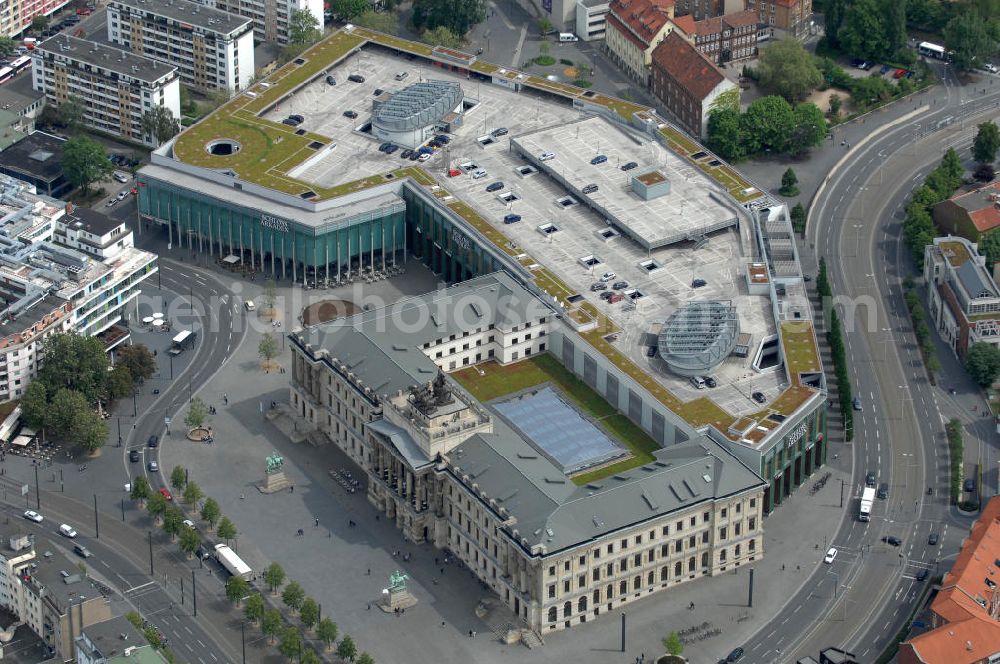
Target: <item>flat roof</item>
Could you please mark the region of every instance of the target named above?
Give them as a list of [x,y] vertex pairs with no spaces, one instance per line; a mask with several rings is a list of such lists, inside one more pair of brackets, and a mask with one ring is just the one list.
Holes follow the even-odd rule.
[[107,234],[117,228],[122,226],[125,222],[93,209],[79,206],[75,206],[71,212],[67,212],[66,217],[61,222],[75,229],[83,230],[99,237]]
[[61,164],[62,151],[65,141],[45,133],[37,131],[30,134],[22,140],[0,151],[0,165],[14,172],[23,173],[48,182],[53,182],[64,174]]
[[110,9],[116,5],[139,12],[160,16],[181,23],[180,27],[197,27],[205,31],[227,34],[237,31],[242,27],[252,30],[252,20],[188,0],[111,0],[108,4]]
[[64,33],[45,40],[36,46],[36,51],[51,53],[57,58],[71,59],[124,77],[153,83],[176,71],[176,67],[166,65],[154,60],[105,44],[77,38]]
[[[635,240],[651,248],[677,243],[736,225],[737,215],[731,204],[725,203],[713,190],[710,180],[691,163],[637,132],[626,130],[601,117],[591,116],[572,123],[544,128],[512,138],[510,143],[532,158],[535,165],[560,179],[576,190],[575,195],[593,206]],[[631,178],[659,170],[669,183],[670,192],[646,201],[631,190]],[[607,157],[605,162],[593,166],[590,161],[599,156]],[[623,172],[620,167],[631,162],[639,165],[631,170]],[[539,156],[546,152],[554,153],[554,157],[541,162]],[[585,194],[584,187],[597,184],[597,191]],[[661,179],[652,177],[645,184],[653,186]]]

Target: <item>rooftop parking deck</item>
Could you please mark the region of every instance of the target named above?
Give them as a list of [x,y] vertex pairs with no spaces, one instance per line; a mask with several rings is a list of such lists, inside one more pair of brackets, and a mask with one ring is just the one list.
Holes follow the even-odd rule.
[[[547,126],[535,132],[516,135],[510,143],[539,168],[566,185],[578,199],[592,206],[642,246],[653,249],[707,234],[737,224],[736,214],[730,205],[721,203],[719,193],[713,193],[709,179],[691,163],[644,136],[617,126],[602,118],[589,117],[572,123]],[[637,179],[647,188],[664,187],[667,192],[645,200],[632,189],[632,179]],[[591,161],[603,157],[605,161],[594,165]]]

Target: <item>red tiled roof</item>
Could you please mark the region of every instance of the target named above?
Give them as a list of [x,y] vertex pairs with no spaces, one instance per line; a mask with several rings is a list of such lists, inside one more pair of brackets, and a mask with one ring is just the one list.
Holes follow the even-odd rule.
[[643,49],[647,48],[663,26],[673,15],[674,0],[611,0],[609,17],[617,19],[619,24],[626,26],[631,32],[643,42]]
[[981,661],[1000,649],[1000,623],[997,618],[1000,613],[1000,593],[993,589],[1000,583],[1000,510],[1000,497],[990,499],[962,547],[951,570],[943,579],[942,587],[930,609],[946,623],[905,642],[917,655],[921,662],[949,664],[970,664]]
[[652,52],[652,67],[661,69],[699,100],[704,99],[726,76],[700,51],[677,32],[672,31]]
[[696,31],[696,24],[692,15],[686,13],[686,15],[674,18],[673,21],[674,25],[688,35],[694,35]]
[[758,14],[753,10],[744,10],[744,11],[724,16],[714,17],[695,22],[693,25],[696,32],[699,36],[711,35],[720,33],[727,28],[732,29],[752,25],[757,25],[759,22]]
[[730,14],[723,17],[724,22],[728,25],[733,28],[755,25],[759,24],[759,17],[756,11],[748,9],[741,12]]
[[969,213],[970,218],[977,229],[981,232],[986,232],[1000,225],[1000,211],[994,206],[978,210]]
[[643,51],[649,46],[645,44],[636,36],[618,19],[614,15],[609,13],[606,17],[606,23],[622,35],[636,47]]

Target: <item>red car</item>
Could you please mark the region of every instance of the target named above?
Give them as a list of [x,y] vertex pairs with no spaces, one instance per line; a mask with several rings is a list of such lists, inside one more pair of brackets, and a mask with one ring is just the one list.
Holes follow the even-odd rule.
[[89,8],[81,8],[76,10],[76,14],[78,15],[85,16],[90,15],[93,11]]
[[164,487],[159,489],[159,493],[168,501],[172,501],[173,498],[171,493],[168,489]]
[[609,303],[616,303],[621,301],[625,299],[624,296],[618,293],[614,293],[607,298]]
[[900,79],[906,76],[907,72],[905,69],[896,69],[893,75],[894,80],[895,79]]
[[448,172],[448,177],[456,177],[461,175],[462,173],[463,172],[457,169],[451,168]]

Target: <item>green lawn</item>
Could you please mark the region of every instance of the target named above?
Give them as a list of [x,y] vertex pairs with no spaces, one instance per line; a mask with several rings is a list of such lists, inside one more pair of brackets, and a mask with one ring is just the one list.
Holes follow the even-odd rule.
[[[571,478],[575,484],[581,485],[654,461],[653,453],[660,447],[649,435],[625,416],[617,412],[613,406],[548,354],[544,354],[505,366],[490,362],[456,372],[451,375],[479,401],[488,401],[532,387],[546,383],[554,384],[579,408],[602,427],[615,439],[629,449],[631,456],[614,464],[578,475]],[[480,376],[477,368],[484,372],[485,376]]]

